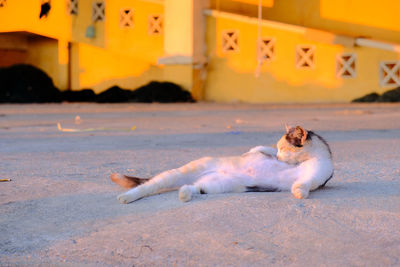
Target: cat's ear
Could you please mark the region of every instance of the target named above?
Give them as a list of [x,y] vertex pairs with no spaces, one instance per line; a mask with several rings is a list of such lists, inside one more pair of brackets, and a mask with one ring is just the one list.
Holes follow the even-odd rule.
[[286,124],[285,123],[286,133],[289,133],[292,128],[292,127]]
[[301,143],[301,145],[305,145],[304,144],[307,138],[308,133],[304,128],[300,126],[296,126],[295,132],[300,139]]
[[294,146],[298,147],[302,147],[306,141],[308,132],[302,127],[300,126],[296,126],[296,128],[291,128],[287,134],[286,137],[287,141],[293,145]]

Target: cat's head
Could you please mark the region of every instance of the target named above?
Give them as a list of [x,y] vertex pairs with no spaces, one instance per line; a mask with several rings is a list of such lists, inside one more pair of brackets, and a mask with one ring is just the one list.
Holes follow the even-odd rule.
[[297,164],[314,157],[331,157],[331,152],[329,146],[323,138],[311,131],[306,131],[302,126],[290,127],[286,126],[286,132],[278,142],[277,145],[278,151],[277,156],[279,160],[286,162],[290,164]]

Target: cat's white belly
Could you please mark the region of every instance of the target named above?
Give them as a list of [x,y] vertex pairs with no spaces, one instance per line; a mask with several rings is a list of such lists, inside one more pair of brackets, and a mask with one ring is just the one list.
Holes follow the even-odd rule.
[[261,179],[266,178],[270,176],[274,176],[278,173],[290,167],[291,166],[274,158],[266,156],[261,153],[252,153],[243,157],[241,164],[237,165],[228,165],[226,169],[228,171],[232,171],[233,173],[240,174],[251,177],[255,179]]
[[292,183],[297,178],[293,172],[294,166],[280,161],[275,157],[257,152],[255,153],[251,153],[241,157],[223,158],[215,171],[210,170],[206,173],[204,173],[200,179],[200,184],[218,183],[220,187],[224,187],[226,192],[233,191],[242,191],[244,186],[252,187],[253,186],[258,186],[273,187],[279,190],[289,190]]

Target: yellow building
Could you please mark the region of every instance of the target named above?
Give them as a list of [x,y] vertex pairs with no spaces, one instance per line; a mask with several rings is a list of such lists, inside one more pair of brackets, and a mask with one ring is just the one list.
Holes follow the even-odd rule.
[[[400,18],[397,13],[400,8],[400,2],[389,0],[213,0],[0,0],[0,67],[20,63],[29,63],[42,69],[52,77],[56,86],[61,89],[93,88],[98,93],[114,85],[133,89],[153,80],[175,82],[191,92],[198,99],[210,101],[279,102],[345,102],[372,92],[382,92],[400,85]],[[45,5],[51,9],[39,19]]]

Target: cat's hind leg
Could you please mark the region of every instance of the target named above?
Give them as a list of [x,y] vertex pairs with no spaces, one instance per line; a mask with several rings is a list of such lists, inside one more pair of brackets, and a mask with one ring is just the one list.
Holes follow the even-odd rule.
[[236,176],[231,174],[227,174],[223,172],[214,172],[206,175],[202,177],[192,185],[184,185],[180,188],[179,193],[179,197],[182,202],[186,202],[191,200],[195,194],[214,194],[234,192],[246,192],[246,183],[242,180],[247,180],[241,176]]
[[197,187],[193,185],[183,185],[179,190],[179,199],[183,202],[187,202],[191,200],[193,196],[193,194],[198,194],[200,193],[200,189]]
[[191,184],[194,182],[206,172],[214,168],[215,164],[218,164],[218,159],[216,158],[205,157],[191,162],[179,168],[166,171],[161,173],[157,175],[153,178],[146,182],[118,196],[118,200],[122,203],[129,203],[138,199],[151,195],[155,194],[162,190],[169,189],[173,189],[180,186],[187,184]]

